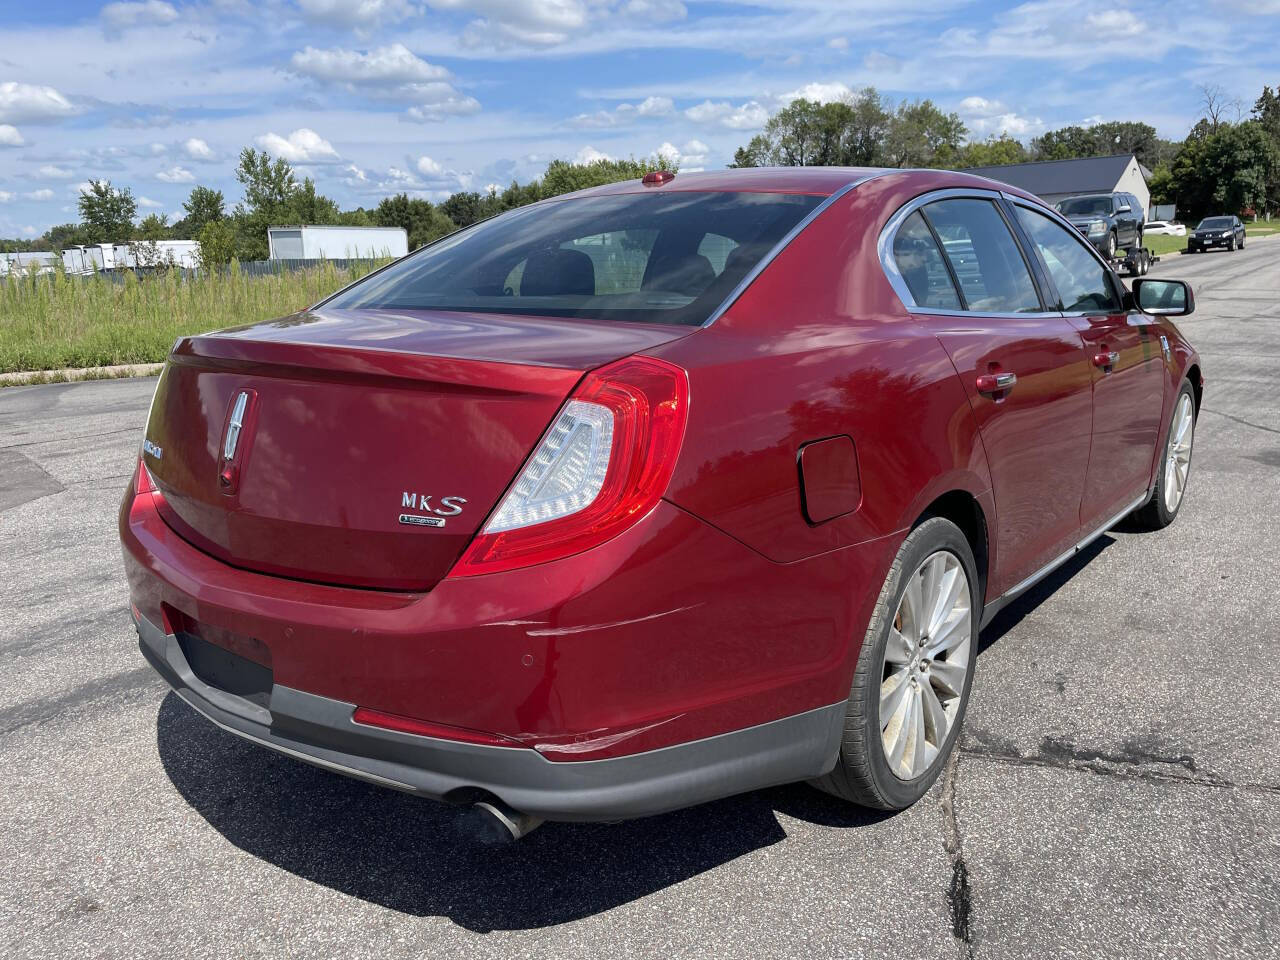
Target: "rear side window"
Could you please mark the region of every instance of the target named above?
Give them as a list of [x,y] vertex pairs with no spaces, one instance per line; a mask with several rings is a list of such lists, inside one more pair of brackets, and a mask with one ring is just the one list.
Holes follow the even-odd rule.
[[985,199],[957,198],[935,201],[922,208],[925,216],[942,242],[945,254],[960,285],[966,309],[975,312],[1002,313],[1037,312],[1043,309],[1029,270],[1009,229],[994,203]]
[[1044,261],[1062,302],[1056,308],[1069,312],[1117,312],[1121,307],[1108,276],[1109,271],[1088,251],[1076,233],[1068,230],[1047,216],[1019,205],[1015,205],[1016,216]]
[[894,237],[893,246],[894,261],[908,288],[916,306],[944,309],[963,309],[942,255],[932,234],[918,210],[902,222]]
[[325,303],[325,307],[410,309],[518,314],[694,325],[702,324],[757,264],[822,201],[819,196],[749,193],[647,193],[573,198],[523,207],[448,237],[342,291]]

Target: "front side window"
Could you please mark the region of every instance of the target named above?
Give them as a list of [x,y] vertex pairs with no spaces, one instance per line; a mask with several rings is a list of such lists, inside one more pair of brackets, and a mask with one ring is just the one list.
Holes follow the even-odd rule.
[[893,245],[894,262],[906,285],[916,306],[946,309],[963,309],[943,257],[920,211],[915,211],[903,222],[895,234]]
[[1088,251],[1076,233],[1066,229],[1049,217],[1020,205],[1015,205],[1016,216],[1043,259],[1061,300],[1056,308],[1069,312],[1116,312],[1120,307],[1105,267]]
[[1006,223],[993,202],[985,199],[957,198],[935,201],[922,208],[925,216],[942,242],[945,254],[959,283],[967,309],[976,312],[1003,313],[1037,312],[1043,309],[1029,270]]
[[702,324],[767,253],[821,202],[821,197],[785,194],[708,192],[674,192],[663,195],[648,193],[567,199],[521,208],[452,235],[342,291],[323,305],[334,308],[377,308],[500,313],[694,325]]

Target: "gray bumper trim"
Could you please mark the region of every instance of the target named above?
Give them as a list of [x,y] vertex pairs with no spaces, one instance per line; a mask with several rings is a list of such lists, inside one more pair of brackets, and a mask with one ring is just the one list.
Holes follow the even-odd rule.
[[489,746],[409,735],[352,723],[354,705],[279,685],[272,687],[269,710],[206,684],[193,674],[176,639],[143,618],[136,620],[142,654],[188,705],[222,728],[268,748],[342,774],[437,799],[468,787],[487,791],[518,811],[553,820],[615,820],[656,814],[755,789],[824,775],[835,765],[845,718],[845,701],[745,729],[633,755],[590,761],[551,761],[530,748]]

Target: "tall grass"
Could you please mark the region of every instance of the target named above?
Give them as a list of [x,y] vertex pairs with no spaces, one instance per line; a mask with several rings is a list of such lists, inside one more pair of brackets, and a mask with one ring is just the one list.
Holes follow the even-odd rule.
[[17,275],[0,278],[0,372],[152,362],[163,360],[178,337],[286,315],[302,309],[370,271],[379,264],[362,264],[339,268],[330,263],[315,268],[258,276],[244,274],[234,262],[229,270],[185,279],[176,271],[141,277],[129,272],[121,284],[102,276],[77,277],[58,272],[39,276]]

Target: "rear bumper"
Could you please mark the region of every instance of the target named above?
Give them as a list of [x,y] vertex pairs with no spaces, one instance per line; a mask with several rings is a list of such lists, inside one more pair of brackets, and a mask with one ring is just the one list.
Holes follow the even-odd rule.
[[355,723],[351,718],[356,705],[275,684],[265,706],[210,686],[194,674],[177,639],[143,617],[135,617],[142,654],[183,700],[218,726],[265,747],[342,774],[439,800],[469,802],[489,793],[520,811],[553,820],[612,820],[652,815],[749,790],[818,776],[831,769],[837,754],[846,709],[842,702],[729,733],[636,754],[602,760],[553,762],[531,748],[491,746],[405,734]]

